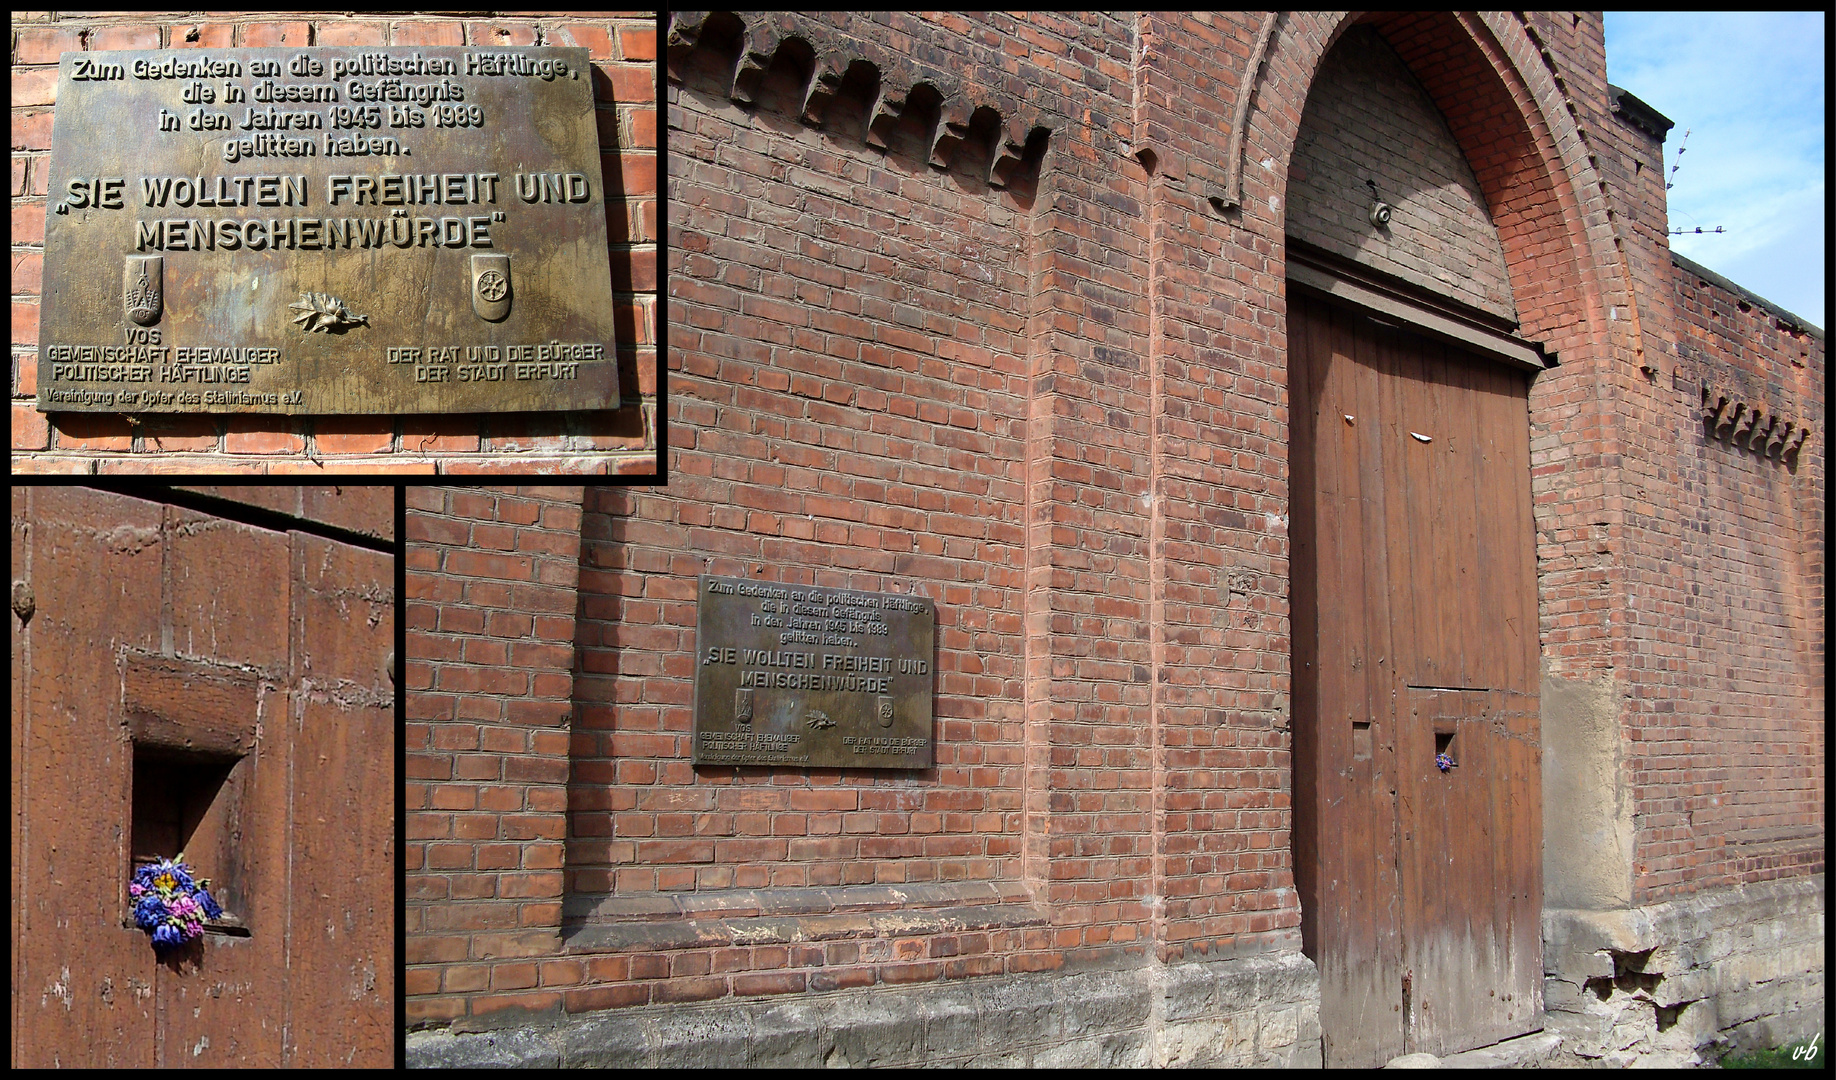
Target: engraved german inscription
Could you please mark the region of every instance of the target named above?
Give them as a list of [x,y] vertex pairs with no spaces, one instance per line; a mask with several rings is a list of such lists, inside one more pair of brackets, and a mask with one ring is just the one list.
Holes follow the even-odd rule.
[[355,413],[369,414],[607,409],[619,406],[604,189],[590,65],[579,48],[352,47],[69,53],[62,56],[49,169],[37,406],[41,411]]
[[918,597],[708,576],[699,579],[693,761],[697,764],[756,764],[828,767],[928,768],[933,764],[935,604]]

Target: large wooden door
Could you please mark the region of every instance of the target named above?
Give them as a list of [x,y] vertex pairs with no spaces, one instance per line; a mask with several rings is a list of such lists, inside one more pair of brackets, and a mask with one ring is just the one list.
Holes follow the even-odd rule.
[[1540,928],[1541,833],[1537,631],[1529,476],[1526,374],[1294,289],[1290,292],[1296,879],[1302,895],[1304,944],[1321,969],[1324,1055],[1328,1066],[1372,1066],[1409,1052],[1452,1053],[1538,1029],[1542,1023]]

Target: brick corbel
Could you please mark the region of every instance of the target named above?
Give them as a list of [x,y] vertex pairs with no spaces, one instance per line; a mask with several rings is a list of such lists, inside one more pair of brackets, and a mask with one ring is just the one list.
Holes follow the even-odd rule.
[[[966,87],[951,73],[923,66],[860,41],[843,38],[830,28],[793,13],[769,15],[742,12],[739,50],[726,93],[730,100],[745,106],[755,106],[759,84],[786,43],[798,40],[811,49],[815,57],[799,97],[798,118],[809,127],[824,128],[829,109],[855,64],[864,62],[875,71],[877,93],[868,111],[864,143],[878,150],[888,150],[892,133],[923,86],[938,100],[937,120],[926,134],[924,152],[930,166],[946,170],[973,131],[975,113],[990,108],[997,117],[985,182],[995,189],[1015,186],[1040,166],[1051,131],[1067,126],[1063,121],[998,94],[988,95]],[[702,34],[711,12],[672,12],[667,40],[672,71],[703,45]]]

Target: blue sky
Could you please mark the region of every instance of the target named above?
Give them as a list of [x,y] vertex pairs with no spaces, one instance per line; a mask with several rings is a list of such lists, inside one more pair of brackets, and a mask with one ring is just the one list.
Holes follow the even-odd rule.
[[1825,255],[1828,239],[1825,176],[1826,95],[1825,16],[1822,12],[1607,12],[1605,18],[1608,77],[1676,123],[1665,143],[1664,172],[1669,176],[1686,129],[1691,131],[1668,197],[1671,228],[1726,227],[1726,234],[1672,236],[1672,249],[1820,327],[1825,326]]

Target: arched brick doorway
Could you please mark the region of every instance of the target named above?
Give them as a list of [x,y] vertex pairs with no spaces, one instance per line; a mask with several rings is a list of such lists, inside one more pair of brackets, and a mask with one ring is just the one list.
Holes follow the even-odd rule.
[[[1595,258],[1569,173],[1529,79],[1500,42],[1510,29],[1471,16],[1388,14],[1320,29],[1331,55],[1317,54],[1288,178],[1288,320],[1295,778],[1295,867],[1307,950],[1321,968],[1323,1043],[1327,1065],[1375,1065],[1412,1050],[1448,1054],[1542,1027],[1538,627],[1529,451],[1530,374],[1556,352],[1605,353]],[[1346,75],[1327,61],[1370,42],[1389,59],[1401,99],[1420,100],[1420,131],[1399,123],[1310,156],[1307,120],[1343,131],[1371,118],[1320,115],[1323,83]],[[1386,196],[1418,221],[1379,222],[1364,211]],[[1308,215],[1337,220],[1338,243]]]

